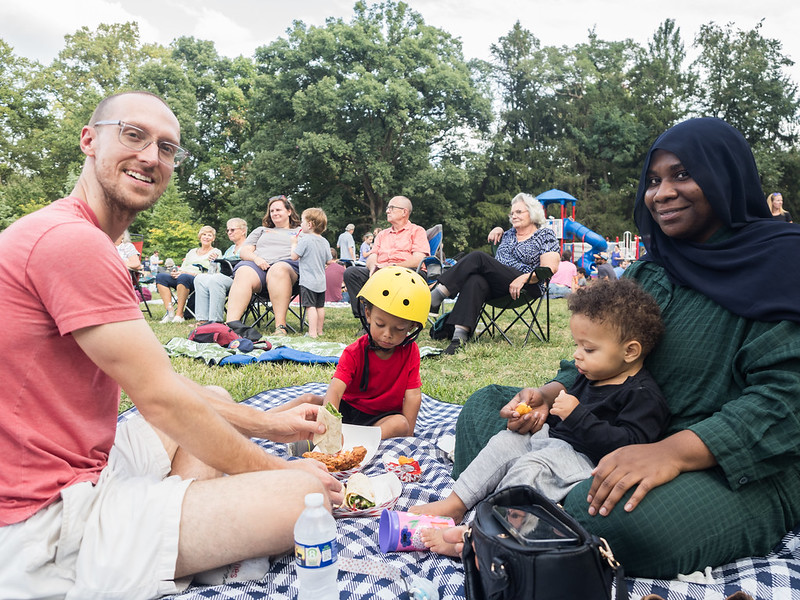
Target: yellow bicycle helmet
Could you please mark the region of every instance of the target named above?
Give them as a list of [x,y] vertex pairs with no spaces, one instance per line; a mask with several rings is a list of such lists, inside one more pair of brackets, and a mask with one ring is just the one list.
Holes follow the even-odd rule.
[[381,269],[371,276],[360,290],[358,297],[396,317],[408,320],[419,324],[422,328],[426,322],[430,310],[431,294],[427,284],[421,276],[408,268],[394,266]]

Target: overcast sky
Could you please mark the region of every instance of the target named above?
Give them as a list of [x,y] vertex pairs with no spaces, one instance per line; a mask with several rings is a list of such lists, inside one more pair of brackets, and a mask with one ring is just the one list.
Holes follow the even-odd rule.
[[[725,0],[675,0],[659,3],[635,0],[407,0],[408,4],[421,14],[427,23],[441,28],[461,39],[466,58],[488,58],[489,47],[518,20],[545,45],[573,45],[586,41],[588,31],[594,27],[600,39],[614,41],[628,38],[644,45],[664,19],[673,18],[680,28],[688,50],[701,25],[713,21],[721,25],[733,22],[738,29],[750,30],[763,18],[762,36],[779,40],[783,46],[783,52],[796,62],[800,62],[800,5],[788,0],[759,0],[750,2]],[[100,23],[138,21],[142,41],[168,44],[177,37],[188,36],[213,41],[221,54],[251,56],[256,48],[284,35],[295,19],[310,25],[323,25],[327,17],[351,19],[354,0],[0,0],[0,38],[13,46],[16,54],[49,63],[63,47],[65,34],[72,33],[83,25],[93,29]],[[790,70],[794,82],[800,81],[800,64]]]

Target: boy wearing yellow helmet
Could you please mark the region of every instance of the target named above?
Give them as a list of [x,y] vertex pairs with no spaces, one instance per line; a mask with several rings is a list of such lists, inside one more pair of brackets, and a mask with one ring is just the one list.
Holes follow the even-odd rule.
[[325,402],[331,402],[342,414],[344,423],[381,427],[381,439],[413,435],[421,400],[420,356],[418,347],[414,341],[426,322],[430,306],[430,291],[424,279],[415,272],[403,267],[387,267],[376,272],[361,289],[358,295],[363,308],[361,319],[367,333],[344,350],[325,396]]

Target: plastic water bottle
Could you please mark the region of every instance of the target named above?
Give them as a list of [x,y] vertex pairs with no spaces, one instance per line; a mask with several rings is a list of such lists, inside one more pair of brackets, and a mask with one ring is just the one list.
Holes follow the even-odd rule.
[[296,570],[299,588],[298,600],[339,600],[337,554],[338,556],[337,530],[334,518],[323,506],[323,494],[313,493],[305,496],[305,509],[296,522],[294,529]]

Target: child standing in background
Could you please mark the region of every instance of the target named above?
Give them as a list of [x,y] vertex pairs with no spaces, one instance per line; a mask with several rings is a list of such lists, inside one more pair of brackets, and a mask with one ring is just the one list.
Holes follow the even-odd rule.
[[301,306],[306,309],[309,326],[309,336],[315,338],[321,335],[323,330],[325,310],[324,311],[326,285],[325,266],[332,258],[330,244],[321,235],[327,228],[327,216],[321,208],[308,208],[301,214],[301,229],[292,241],[291,260],[299,260],[299,284],[301,292],[300,299]]
[[366,261],[366,259],[369,255],[371,253],[374,239],[372,232],[368,232],[363,235],[359,255],[360,253],[359,259],[362,261]]

